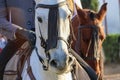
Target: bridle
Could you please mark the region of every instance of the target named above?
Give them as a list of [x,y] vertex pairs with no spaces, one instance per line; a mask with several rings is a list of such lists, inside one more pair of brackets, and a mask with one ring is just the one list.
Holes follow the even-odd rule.
[[[84,26],[80,26],[78,30],[78,39],[75,46],[75,50],[80,54],[83,59],[87,59],[90,60],[88,59],[92,60],[96,59],[98,55],[97,51],[98,47],[99,34],[98,31],[99,30],[97,26],[96,25],[86,26],[82,25]],[[87,29],[92,29],[92,34],[88,43],[88,45],[86,53],[83,53],[82,53],[81,47],[84,47],[80,45],[82,44],[80,43],[82,39],[84,41],[83,39],[84,35],[83,37],[81,30],[86,28]],[[90,50],[91,46],[92,47],[94,48],[93,55],[94,56],[88,56],[88,54]],[[84,56],[83,54],[84,54],[86,55]],[[86,34],[86,36],[87,36],[87,35]]]
[[[38,16],[38,20],[39,22],[38,23],[40,35],[39,37],[41,41],[41,45],[44,49],[46,54],[47,62],[46,66],[44,62],[44,61],[40,56],[38,53],[37,48],[36,49],[37,56],[38,56],[40,61],[43,65],[43,69],[46,70],[48,70],[49,65],[48,67],[48,65],[50,58],[49,50],[55,48],[56,48],[57,44],[58,39],[59,40],[63,40],[61,41],[65,42],[68,47],[68,49],[71,48],[71,43],[70,45],[71,41],[71,37],[72,33],[70,36],[68,40],[66,41],[63,37],[59,37],[58,34],[57,24],[59,24],[57,20],[58,15],[59,16],[58,12],[58,8],[64,5],[67,5],[67,1],[64,1],[57,4],[53,5],[38,4],[36,7],[37,8],[45,8],[49,9],[48,24],[48,39],[46,40],[43,38],[40,27],[39,23],[41,23],[41,20]],[[52,22],[50,22],[51,16],[52,16],[52,20],[53,20],[53,16],[55,16],[55,20]],[[51,41],[55,43],[53,43],[51,45]],[[56,38],[51,38],[53,36]],[[53,32],[54,32],[54,34],[50,33]],[[71,27],[71,23],[70,21],[70,25]],[[55,14],[53,15],[51,14]],[[71,28],[70,30],[72,30]],[[54,24],[56,25],[53,25]]]

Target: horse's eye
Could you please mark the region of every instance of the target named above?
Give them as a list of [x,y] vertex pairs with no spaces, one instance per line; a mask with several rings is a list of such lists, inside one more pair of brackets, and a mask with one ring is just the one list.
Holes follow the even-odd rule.
[[37,17],[38,20],[41,24],[42,22],[42,18],[41,17]]

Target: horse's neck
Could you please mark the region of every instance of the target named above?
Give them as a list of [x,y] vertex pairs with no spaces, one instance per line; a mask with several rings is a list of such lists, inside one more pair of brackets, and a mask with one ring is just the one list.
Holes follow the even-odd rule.
[[49,4],[50,5],[55,4],[66,0],[41,0],[37,3],[44,4]]

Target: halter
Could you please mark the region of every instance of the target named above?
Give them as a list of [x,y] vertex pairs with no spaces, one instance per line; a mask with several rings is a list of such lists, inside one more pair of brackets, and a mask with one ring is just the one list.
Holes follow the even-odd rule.
[[[40,61],[43,65],[43,69],[46,70],[48,70],[48,63],[50,59],[49,52],[50,49],[56,48],[57,44],[57,40],[61,40],[65,42],[67,44],[68,48],[71,48],[70,43],[69,45],[70,39],[67,41],[62,37],[58,37],[58,32],[57,23],[58,25],[57,17],[59,16],[58,11],[58,7],[60,7],[64,5],[67,5],[67,2],[66,1],[53,5],[38,4],[36,7],[37,8],[45,8],[49,9],[49,14],[48,18],[49,16],[48,21],[48,39],[46,40],[43,38],[40,27],[39,25],[39,29],[40,35],[41,45],[45,50],[46,55],[47,59],[47,65],[44,64],[44,60],[39,56],[37,49],[36,48],[37,56],[38,56]],[[42,23],[40,18],[38,16],[38,21]],[[54,22],[49,22],[52,21]],[[56,17],[53,17],[54,16]]]
[[[97,50],[96,50],[98,47],[98,41],[99,39],[98,34],[99,36],[98,31],[98,27],[97,27],[94,25],[90,26],[80,26],[79,29],[78,34],[78,38],[75,48],[77,52],[79,52],[78,47],[78,45],[81,43],[79,43],[82,38],[79,36],[82,36],[81,30],[80,29],[86,28],[90,28],[94,31],[92,31],[92,35],[89,41],[89,42],[86,53],[85,52],[85,56],[82,56],[81,49],[80,51],[80,55],[81,55],[83,59],[88,59],[93,60],[97,58],[98,56]],[[88,57],[88,55],[89,51],[92,46],[93,46],[95,51],[93,52],[94,54],[93,55],[95,56]],[[80,38],[81,38],[81,39],[80,40]]]

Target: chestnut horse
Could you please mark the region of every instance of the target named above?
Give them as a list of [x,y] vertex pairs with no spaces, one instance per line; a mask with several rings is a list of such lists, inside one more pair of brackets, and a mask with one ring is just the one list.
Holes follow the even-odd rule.
[[72,45],[72,48],[88,63],[95,71],[98,76],[98,79],[101,80],[102,80],[103,76],[103,53],[101,52],[102,50],[102,44],[105,38],[105,34],[103,24],[102,26],[102,22],[105,17],[107,9],[106,5],[108,4],[106,3],[104,4],[103,4],[99,11],[100,12],[96,12],[88,9],[80,9],[80,8],[76,6],[77,12],[78,15],[73,18],[72,24],[76,40],[75,38]]

